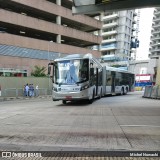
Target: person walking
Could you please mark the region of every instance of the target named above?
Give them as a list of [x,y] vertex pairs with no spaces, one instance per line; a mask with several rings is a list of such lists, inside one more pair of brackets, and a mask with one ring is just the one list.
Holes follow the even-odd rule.
[[29,96],[29,89],[28,82],[25,87],[26,95],[27,96]]
[[36,86],[36,90],[35,94],[36,92],[36,97],[40,96],[39,95],[39,89],[37,84]]
[[23,90],[23,95],[25,98],[26,94],[26,85],[24,85]]
[[34,86],[35,85],[31,84],[32,93],[32,97],[34,97]]

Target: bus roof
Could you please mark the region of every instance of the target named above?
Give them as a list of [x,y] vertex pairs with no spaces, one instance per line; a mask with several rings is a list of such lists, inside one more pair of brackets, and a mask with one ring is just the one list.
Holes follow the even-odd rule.
[[55,59],[54,61],[58,61],[67,60],[77,59],[81,59],[88,58],[86,59],[93,58],[94,58],[92,54],[88,53],[89,54],[74,54],[68,55],[64,57]]
[[113,67],[107,66],[102,65],[104,66],[102,67],[106,67],[106,71],[107,70],[113,71],[126,73],[135,74],[133,73],[123,69]]

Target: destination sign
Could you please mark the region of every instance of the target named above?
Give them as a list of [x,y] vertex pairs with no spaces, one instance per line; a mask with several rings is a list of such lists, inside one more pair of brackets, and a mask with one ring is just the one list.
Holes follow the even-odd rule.
[[96,0],[95,3],[96,4],[102,4],[115,2],[121,1],[125,1],[123,0]]

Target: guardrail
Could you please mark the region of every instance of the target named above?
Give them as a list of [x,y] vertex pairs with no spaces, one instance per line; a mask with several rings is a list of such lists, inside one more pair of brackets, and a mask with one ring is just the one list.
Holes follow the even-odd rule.
[[158,85],[156,86],[145,86],[145,89],[143,97],[147,98],[160,99],[160,86]]
[[[8,89],[1,90],[1,97],[5,98],[10,97],[16,97],[14,98],[22,97],[26,97],[22,88],[6,88]],[[38,94],[39,96],[50,95],[52,94],[52,91],[46,88],[39,88],[38,90]],[[37,96],[36,91],[35,89],[34,91],[34,95],[33,93],[34,97]]]

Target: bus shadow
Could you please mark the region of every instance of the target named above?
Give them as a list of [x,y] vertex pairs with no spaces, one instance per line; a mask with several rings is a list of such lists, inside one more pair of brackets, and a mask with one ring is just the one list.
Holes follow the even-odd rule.
[[82,106],[87,106],[91,105],[98,100],[97,98],[95,99],[94,100],[92,104],[89,104],[88,100],[81,100],[73,101],[69,101],[65,104],[64,105],[63,103],[56,106],[74,106],[78,107],[76,106],[84,107]]

